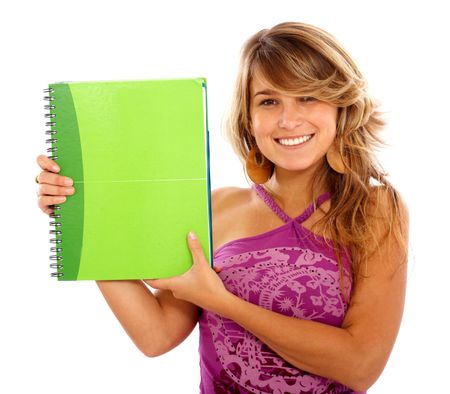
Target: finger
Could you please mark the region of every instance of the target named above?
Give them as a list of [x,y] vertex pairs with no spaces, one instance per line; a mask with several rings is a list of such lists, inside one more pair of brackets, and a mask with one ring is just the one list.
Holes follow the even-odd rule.
[[166,289],[170,289],[170,280],[168,279],[147,279],[149,280],[145,280],[145,282],[155,289],[159,289],[163,290]]
[[39,184],[37,191],[37,195],[40,196],[50,195],[53,196],[63,196],[72,195],[75,193],[75,189],[72,187],[65,187],[57,186],[46,184]]
[[71,186],[73,185],[73,181],[71,178],[64,176],[59,175],[51,172],[45,171],[43,171],[39,174],[38,179],[40,184],[48,184],[62,186]]
[[213,268],[216,273],[220,273],[222,269],[219,267],[214,266]]
[[52,210],[51,206],[56,204],[60,204],[66,201],[66,197],[62,196],[40,196],[38,199],[38,205],[41,210],[45,213],[48,214],[53,213],[53,208]]
[[43,208],[43,212],[48,215],[52,214],[53,212],[54,214],[54,210],[49,207],[48,207],[44,209]]
[[37,158],[37,164],[44,170],[46,170],[57,173],[60,171],[60,167],[56,164],[57,163],[44,155],[39,155]]

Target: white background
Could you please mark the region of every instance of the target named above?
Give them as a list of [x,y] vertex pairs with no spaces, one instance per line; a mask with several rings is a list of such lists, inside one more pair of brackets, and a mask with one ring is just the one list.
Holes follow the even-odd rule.
[[221,135],[220,128],[222,115],[229,98],[236,71],[239,51],[244,40],[257,31],[280,22],[294,20],[315,24],[336,36],[353,56],[368,79],[373,94],[383,102],[389,124],[383,136],[391,146],[379,157],[409,205],[411,220],[411,255],[406,309],[399,337],[384,373],[369,392],[374,393],[448,393],[449,324],[448,320],[449,256],[447,252],[449,215],[447,207],[449,110],[448,105],[449,78],[448,43],[443,36],[450,36],[447,14],[439,1],[404,2],[384,1],[241,1],[237,2],[163,1],[60,1],[20,1],[0,6],[1,154],[0,320],[0,393],[44,392],[48,393],[197,393],[199,381],[197,330],[180,346],[168,354],[155,359],[146,358],[134,346],[113,316],[93,282],[59,283],[49,277],[48,258],[48,219],[36,207],[34,176],[39,172],[34,158],[45,150],[42,90],[49,82],[72,80],[142,79],[203,76],[208,77],[213,186],[246,185],[240,164]]

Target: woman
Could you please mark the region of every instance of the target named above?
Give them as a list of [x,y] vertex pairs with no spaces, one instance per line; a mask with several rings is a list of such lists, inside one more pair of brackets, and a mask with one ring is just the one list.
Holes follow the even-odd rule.
[[[331,35],[315,27],[299,23],[284,23],[254,35],[245,43],[232,106],[228,119],[228,132],[237,154],[246,164],[247,173],[253,184],[249,189],[223,188],[212,193],[213,212],[214,270],[209,267],[194,233],[187,236],[194,263],[191,269],[180,277],[141,281],[99,281],[98,285],[113,312],[141,351],[152,357],[165,353],[183,341],[200,321],[201,393],[350,393],[366,391],[378,378],[387,362],[399,329],[405,298],[408,223],[406,207],[375,161],[373,150],[380,142],[377,133],[383,123],[373,101],[367,93],[365,81],[350,57]],[[44,156],[39,156],[39,206],[46,213],[52,212],[52,204],[62,203],[73,191],[69,179],[58,175],[58,165]],[[145,284],[159,290],[153,294]]]

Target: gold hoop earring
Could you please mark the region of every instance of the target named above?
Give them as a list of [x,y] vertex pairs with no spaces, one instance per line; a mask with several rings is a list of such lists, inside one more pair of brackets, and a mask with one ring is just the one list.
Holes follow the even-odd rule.
[[246,171],[248,175],[252,182],[256,184],[263,184],[267,182],[270,178],[273,172],[274,167],[273,163],[266,158],[259,150],[259,149],[255,147],[250,150],[246,160]]
[[326,154],[326,158],[329,165],[335,172],[342,174],[346,173],[346,168],[342,157],[340,153],[337,148],[335,143],[333,143]]

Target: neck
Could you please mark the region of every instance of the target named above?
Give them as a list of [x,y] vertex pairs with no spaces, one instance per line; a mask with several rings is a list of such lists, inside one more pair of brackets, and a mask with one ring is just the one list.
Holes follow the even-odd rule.
[[[282,209],[286,211],[295,211],[302,207],[306,207],[313,200],[312,180],[314,173],[322,163],[321,162],[316,165],[301,171],[290,171],[277,167],[275,167],[274,173],[269,181],[264,186],[272,195],[277,201]],[[316,194],[321,194],[328,190],[325,185],[321,185],[319,190],[315,190]]]

